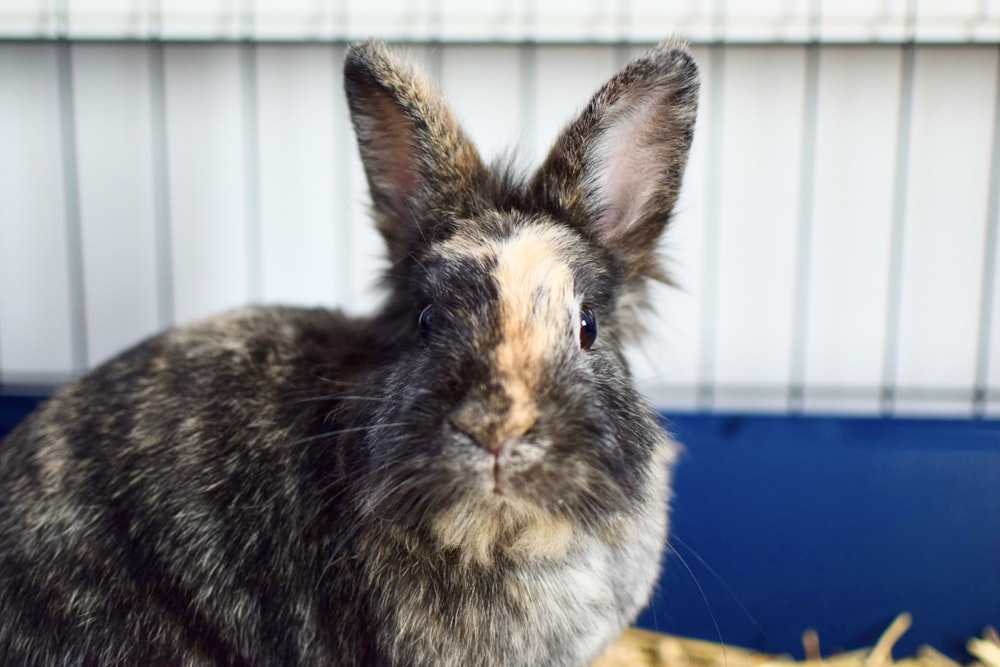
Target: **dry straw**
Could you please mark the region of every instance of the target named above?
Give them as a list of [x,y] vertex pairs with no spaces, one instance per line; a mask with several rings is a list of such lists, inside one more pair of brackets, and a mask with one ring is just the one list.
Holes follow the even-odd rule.
[[[796,661],[786,656],[769,655],[738,647],[682,638],[630,628],[592,667],[964,667],[957,662],[928,646],[922,647],[916,656],[893,661],[892,648],[911,626],[912,617],[905,613],[898,616],[883,633],[873,648],[822,656],[817,633],[810,630],[803,634],[804,661]],[[981,638],[970,639],[967,644],[967,651],[973,659],[966,667],[1000,667],[1000,635],[992,628],[986,628]]]

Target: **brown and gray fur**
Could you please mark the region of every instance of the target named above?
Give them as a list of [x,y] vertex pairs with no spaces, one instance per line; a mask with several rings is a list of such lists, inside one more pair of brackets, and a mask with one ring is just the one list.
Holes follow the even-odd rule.
[[387,300],[373,317],[355,320],[332,311],[253,307],[169,331],[122,354],[63,390],[0,443],[0,665],[586,665],[633,619],[651,594],[664,549],[673,446],[633,386],[622,354],[648,281],[664,278],[654,250],[676,199],[692,135],[698,86],[697,69],[683,45],[667,42],[628,65],[597,92],[530,179],[487,167],[427,80],[382,45],[372,42],[349,48],[345,66],[346,89],[379,227],[388,245]]

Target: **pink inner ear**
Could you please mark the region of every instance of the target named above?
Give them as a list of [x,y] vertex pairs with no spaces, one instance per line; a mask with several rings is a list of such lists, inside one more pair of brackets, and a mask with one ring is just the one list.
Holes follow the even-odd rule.
[[591,149],[588,162],[596,167],[590,176],[597,187],[602,213],[596,224],[601,233],[611,238],[623,235],[636,223],[646,205],[653,196],[664,169],[663,161],[667,158],[663,142],[657,140],[654,126],[658,120],[655,111],[659,100],[655,95],[619,112]]
[[420,167],[413,127],[407,116],[396,107],[394,102],[386,98],[378,100],[372,110],[372,123],[369,129],[371,138],[369,159],[377,176],[375,184],[387,200],[390,207],[399,214],[405,214],[411,207],[419,187]]

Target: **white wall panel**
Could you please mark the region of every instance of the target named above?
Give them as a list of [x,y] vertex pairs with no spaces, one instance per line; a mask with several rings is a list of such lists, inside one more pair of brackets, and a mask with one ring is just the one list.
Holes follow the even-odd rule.
[[81,224],[83,235],[83,260],[89,359],[96,364],[159,329],[154,214],[152,139],[148,51],[125,45],[78,44],[72,48],[78,148]]
[[375,34],[384,38],[424,41],[554,41],[581,42],[657,41],[676,31],[699,41],[802,42],[817,36],[830,41],[866,42],[903,41],[914,37],[924,41],[997,41],[1000,37],[1000,4],[995,0],[842,0],[823,2],[804,0],[743,0],[736,2],[637,0],[485,0],[472,3],[461,0],[374,0],[334,3],[305,0],[172,0],[168,2],[117,0],[6,0],[0,6],[0,36],[51,37],[68,34],[74,38],[146,38],[157,35],[184,40],[240,39],[246,37],[264,40],[362,39]]
[[55,47],[47,44],[0,44],[0,188],[0,368],[6,377],[33,373],[62,375],[72,370],[69,276],[60,120],[61,105]]
[[758,41],[765,33],[772,41],[784,41],[790,39],[804,39],[810,35],[812,3],[810,0],[756,0],[752,2],[728,3],[722,19],[727,37],[734,40]]
[[465,130],[477,145],[484,160],[489,161],[498,156],[507,154],[518,146],[527,122],[522,116],[523,107],[521,83],[522,63],[520,48],[511,45],[477,46],[454,45],[441,48],[441,89]]
[[[812,235],[808,261],[809,289],[806,304],[806,384],[818,388],[868,388],[868,409],[877,409],[886,331],[890,245],[902,51],[897,46],[878,49],[827,48],[820,53],[816,146],[812,207]],[[822,392],[812,392],[810,405],[818,409],[823,405]]]
[[330,304],[336,301],[344,277],[338,274],[338,237],[346,221],[339,219],[336,201],[335,162],[342,159],[335,137],[334,120],[337,116],[335,90],[341,86],[340,70],[333,47],[313,45],[271,45],[258,48],[259,169],[262,245],[262,300],[270,302],[290,302],[312,304]]
[[235,46],[177,46],[168,47],[165,54],[168,169],[175,283],[175,309],[177,321],[186,322],[246,302],[249,297],[248,288],[247,243],[246,215],[243,132],[244,112],[240,73],[239,48]]
[[944,47],[922,50],[916,53],[913,114],[903,253],[897,381],[902,390],[945,388],[971,392],[975,378],[976,350],[992,146],[998,65],[996,51]]
[[535,46],[533,65],[534,87],[527,92],[531,97],[531,118],[533,127],[530,138],[531,145],[523,146],[523,152],[531,165],[540,164],[564,127],[579,114],[600,85],[616,71],[618,65],[613,48],[574,47],[560,46]]
[[[770,384],[782,386],[789,380],[791,360],[795,256],[799,200],[805,70],[804,48],[761,48],[733,48],[727,51],[722,89],[721,139],[719,197],[719,238],[717,262],[717,301],[707,306],[716,308],[714,381],[722,385]],[[731,400],[738,404],[745,399],[735,394]]]
[[250,31],[254,23],[255,11],[247,11],[248,5],[240,0],[170,0],[169,4],[162,3],[157,7],[151,8],[156,15],[158,33],[186,40],[195,39],[213,40],[218,39],[235,39]]
[[[636,377],[660,405],[675,407],[968,414],[1000,411],[1000,259],[988,253],[988,217],[998,215],[996,116],[998,53],[994,47],[720,46],[694,48],[704,76],[700,113],[685,184],[663,248],[678,287],[654,287],[648,336],[632,355]],[[368,197],[342,90],[342,44],[6,44],[0,48],[0,382],[65,373],[96,363],[165,324],[183,322],[252,301],[335,305],[369,313],[379,295],[375,281],[385,265],[382,242],[370,221]],[[536,167],[556,136],[602,82],[641,47],[622,45],[436,44],[409,48],[436,77],[460,119],[487,158],[514,146],[524,167]],[[975,404],[976,382],[993,393]]]
[[909,0],[883,0],[879,2],[868,0],[838,0],[834,2],[823,2],[820,20],[820,34],[823,39],[834,41],[852,41],[879,42],[903,40],[912,35],[912,27],[915,17],[910,15],[913,5]]
[[917,39],[928,42],[946,42],[955,41],[957,37],[972,40],[997,40],[1000,36],[1000,4],[993,0],[920,0],[914,32]]

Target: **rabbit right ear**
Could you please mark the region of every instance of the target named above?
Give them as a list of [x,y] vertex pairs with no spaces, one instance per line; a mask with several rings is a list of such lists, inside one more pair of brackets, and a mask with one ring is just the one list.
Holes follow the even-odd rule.
[[352,45],[347,51],[344,69],[346,95],[375,211],[377,227],[387,242],[391,261],[395,261],[406,255],[415,244],[437,237],[438,226],[463,215],[472,195],[485,177],[485,168],[477,151],[428,80],[378,41]]
[[535,197],[572,224],[577,225],[585,235],[601,242],[619,261],[626,283],[639,288],[647,278],[665,279],[656,254],[658,240],[671,214],[681,183],[695,124],[699,83],[698,68],[683,43],[670,40],[659,45],[625,66],[598,91],[584,110],[563,132],[531,184]]

